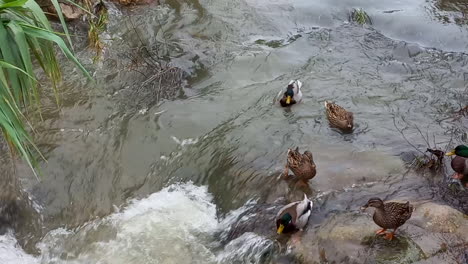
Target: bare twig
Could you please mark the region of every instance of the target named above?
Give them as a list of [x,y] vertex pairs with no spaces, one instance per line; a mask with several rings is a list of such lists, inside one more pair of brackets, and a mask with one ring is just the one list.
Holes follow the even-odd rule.
[[400,133],[407,143],[417,151],[421,153],[422,155],[426,156],[426,153],[422,151],[410,142],[406,137],[402,129],[398,128],[398,125],[397,127],[395,116],[393,116],[392,119],[393,119],[393,123],[398,132]]

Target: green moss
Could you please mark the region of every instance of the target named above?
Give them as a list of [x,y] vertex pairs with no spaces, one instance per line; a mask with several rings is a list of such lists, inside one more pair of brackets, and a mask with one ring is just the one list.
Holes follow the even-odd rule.
[[401,263],[412,263],[419,260],[427,258],[424,253],[419,246],[410,239],[406,237],[402,236],[395,237],[393,240],[389,241],[380,236],[373,236],[366,236],[361,242],[362,245],[368,246],[369,249],[368,254],[368,261],[372,259],[372,263],[380,264]]
[[261,39],[255,41],[256,44],[263,45],[273,48],[278,48],[284,46],[283,41],[281,40],[274,40],[268,41]]

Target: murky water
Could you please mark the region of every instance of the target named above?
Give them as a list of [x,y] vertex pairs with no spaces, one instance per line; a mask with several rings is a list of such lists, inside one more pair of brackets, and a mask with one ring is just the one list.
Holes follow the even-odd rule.
[[[312,219],[318,223],[332,212],[355,209],[371,195],[393,198],[429,199],[433,196],[424,182],[423,193],[404,186],[420,182],[413,173],[405,181],[406,169],[399,155],[414,151],[398,130],[420,150],[425,151],[427,144],[441,146],[466,142],[467,119],[456,119],[453,113],[468,102],[468,41],[466,3],[454,1],[222,1],[196,1],[169,1],[161,6],[149,6],[122,13],[111,7],[108,31],[103,36],[107,45],[102,62],[91,66],[92,52],[83,50],[78,53],[95,73],[97,85],[89,84],[75,71],[67,69],[63,93],[63,107],[59,112],[51,104],[44,107],[44,122],[39,124],[37,139],[48,160],[42,167],[42,181],[38,183],[19,165],[24,185],[40,208],[43,229],[24,227],[31,235],[19,239],[39,241],[40,255],[30,256],[17,247],[13,235],[3,235],[1,245],[14,255],[0,252],[1,263],[17,263],[21,257],[32,263],[239,263],[266,261],[274,242],[250,232],[222,247],[214,234],[227,225],[224,217],[254,199],[257,203],[272,202],[281,196],[293,200],[296,194],[277,178],[284,165],[287,148],[295,146],[312,151],[318,168],[317,176],[312,180],[309,194],[317,199],[321,211]],[[356,127],[353,134],[344,135],[328,127],[323,108],[324,100],[333,100],[354,112]],[[186,71],[187,82],[162,84],[171,91],[161,95],[157,85],[143,85],[156,73],[151,67],[160,58]],[[272,104],[273,99],[290,79],[300,79],[304,84],[304,101],[288,111]],[[372,18],[374,26],[360,26],[347,22],[349,10],[362,6]],[[34,252],[34,245],[26,248],[26,252]],[[358,188],[351,195],[345,191]]]

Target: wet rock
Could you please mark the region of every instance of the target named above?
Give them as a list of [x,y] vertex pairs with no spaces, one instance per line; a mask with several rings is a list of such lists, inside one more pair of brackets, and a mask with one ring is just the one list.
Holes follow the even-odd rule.
[[[84,14],[83,10],[73,5],[65,3],[59,3],[63,15],[65,19],[65,20],[70,21],[75,20],[79,18]],[[49,2],[48,3],[44,3],[41,7],[46,13],[48,13],[49,17],[55,20],[59,19],[57,12],[54,6]]]
[[[468,218],[461,212],[449,206],[431,201],[410,201],[415,207],[412,217],[407,223],[398,229],[395,240],[389,241],[385,240],[380,236],[375,236],[374,231],[380,228],[372,221],[372,208],[365,212],[343,210],[329,214],[323,219],[316,218],[316,214],[323,214],[320,208],[316,208],[305,231],[296,233],[289,236],[277,236],[274,231],[274,217],[281,204],[266,204],[253,206],[238,216],[237,221],[226,233],[224,241],[240,238],[245,232],[258,234],[265,238],[278,241],[287,245],[295,259],[300,259],[302,263],[412,263],[421,261],[425,263],[445,263],[440,261],[449,258],[459,259],[463,257],[464,248],[468,242],[466,235],[468,231]],[[340,199],[340,194],[336,194],[333,199]],[[397,200],[401,202],[407,200],[406,197]]]
[[431,202],[418,206],[413,214],[414,218],[412,219],[418,218],[423,224],[424,228],[429,231],[441,233],[456,233],[462,235],[468,234],[468,218],[464,214],[457,210],[446,205],[442,205]]
[[[453,208],[432,202],[417,203],[413,202],[415,210],[411,219],[397,231],[397,238],[391,241],[386,241],[382,237],[374,235],[373,231],[379,228],[368,215],[355,212],[334,215],[324,220],[322,225],[307,230],[302,237],[300,243],[292,244],[296,253],[305,259],[306,263],[320,262],[324,257],[330,262],[334,261],[338,263],[344,262],[353,263],[366,263],[412,263],[423,259],[438,258],[441,253],[449,252],[460,257],[462,253],[460,248],[468,242],[466,236],[468,225],[468,220],[464,214]],[[445,251],[440,249],[446,247]]]
[[373,232],[374,230],[372,220],[367,215],[358,213],[342,213],[344,214],[335,215],[326,220],[323,225],[309,230],[303,236],[300,243],[294,246],[294,251],[303,258],[305,263],[319,263],[325,259],[329,262],[344,263],[410,263],[418,260],[423,257],[423,251],[406,235],[402,235],[391,241],[387,241],[380,237],[376,237]]
[[16,201],[0,201],[0,234],[2,234],[6,233],[7,229],[11,227],[15,227],[15,225],[18,220],[19,207]]
[[410,57],[414,57],[418,55],[422,52],[424,51],[419,45],[413,44],[407,44],[406,46],[408,53],[408,54]]
[[402,42],[400,42],[400,43],[396,45],[393,51],[393,54],[396,58],[401,59],[406,59],[417,56],[418,55],[424,51],[419,45],[414,44],[410,44]]
[[406,43],[402,42],[399,42],[395,47],[393,51],[393,56],[399,59],[404,59],[409,58],[409,54],[407,49],[406,47]]
[[62,13],[67,20],[73,20],[78,18],[82,16],[84,12],[80,9],[78,7],[66,4],[60,3],[60,8],[61,6]]
[[274,220],[278,211],[284,204],[276,203],[278,204],[266,204],[254,205],[245,211],[235,218],[231,227],[221,235],[223,241],[228,242],[236,239],[241,236],[245,233],[252,232],[265,237],[269,237],[274,236],[276,228]]
[[[8,228],[9,227],[13,227],[16,222],[18,214],[17,213],[17,199],[21,196],[21,192],[18,179],[14,167],[14,160],[10,151],[7,143],[4,139],[2,135],[0,135],[0,153],[3,153],[0,156],[0,169],[1,173],[0,180],[0,229]],[[3,229],[1,233],[3,233]]]
[[436,195],[439,197],[451,206],[459,210],[464,214],[468,214],[468,193],[467,189],[455,182],[449,184],[442,182],[436,186],[438,190]]
[[13,230],[21,246],[27,251],[32,253],[35,252],[35,244],[38,239],[31,239],[31,234],[36,232],[40,233],[40,228],[39,224],[41,220],[33,206],[27,194],[22,191],[22,185],[20,184],[18,171],[15,167],[15,157],[12,156],[7,144],[2,135],[0,135],[0,165],[0,235]]

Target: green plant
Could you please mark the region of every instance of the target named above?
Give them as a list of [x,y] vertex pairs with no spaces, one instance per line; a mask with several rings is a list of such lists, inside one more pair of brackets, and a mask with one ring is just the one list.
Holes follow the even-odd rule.
[[368,14],[363,10],[360,8],[356,9],[353,9],[350,14],[350,20],[355,22],[361,25],[367,24],[372,25],[372,21]]
[[[56,44],[65,55],[69,59],[91,80],[90,75],[80,63],[60,36],[61,34],[53,31],[49,22],[44,13],[34,0],[0,0],[0,128],[10,147],[11,153],[19,153],[32,169],[36,176],[37,161],[36,154],[40,154],[26,128],[27,119],[23,112],[28,106],[33,105],[40,111],[40,85],[33,70],[33,62],[37,62],[44,73],[49,79],[58,104],[57,84],[61,81],[61,74],[53,44]],[[52,0],[60,19],[66,37],[71,47],[71,42],[61,10],[57,0]]]
[[[100,34],[104,31],[108,21],[108,15],[107,10],[103,3],[100,2],[94,7],[95,15],[89,17],[89,29],[88,34],[89,46],[96,51],[96,55],[94,58],[94,62],[100,58],[104,45],[100,38]],[[91,3],[89,0],[85,0],[89,10],[91,10]]]

